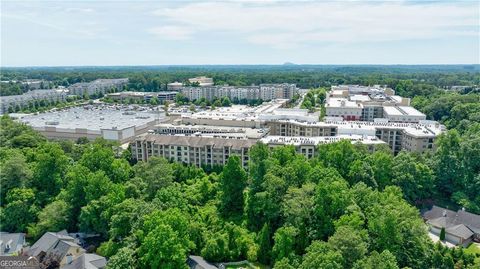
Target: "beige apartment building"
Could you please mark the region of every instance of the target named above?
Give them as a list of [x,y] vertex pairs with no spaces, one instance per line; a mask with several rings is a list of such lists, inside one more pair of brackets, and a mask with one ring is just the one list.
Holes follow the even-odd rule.
[[308,137],[321,136],[335,136],[337,133],[337,127],[332,124],[320,125],[315,123],[307,122],[290,121],[286,120],[280,121],[269,121],[265,122],[265,127],[269,128],[270,132],[270,135],[283,136],[304,136]]
[[249,139],[230,139],[210,137],[188,136],[158,135],[159,134],[145,134],[137,137],[135,141],[131,145],[133,157],[142,161],[146,161],[153,156],[161,157],[178,162],[195,165],[199,167],[205,166],[210,167],[218,165],[225,165],[229,157],[233,155],[239,156],[245,168],[248,164],[248,154],[249,148],[255,144],[257,140]]
[[414,152],[423,152],[435,148],[434,142],[436,137],[443,131],[442,126],[437,123],[425,121],[425,124],[403,123],[377,122],[364,122],[360,121],[350,122],[303,122],[291,120],[278,120],[276,121],[265,121],[263,126],[269,129],[269,135],[277,136],[324,137],[332,137],[349,135],[374,136],[383,141],[388,145],[395,154],[403,150]]

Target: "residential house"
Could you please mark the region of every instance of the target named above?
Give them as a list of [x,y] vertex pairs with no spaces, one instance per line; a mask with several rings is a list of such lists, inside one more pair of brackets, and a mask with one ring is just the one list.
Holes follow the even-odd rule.
[[462,209],[456,212],[451,210],[436,206],[433,206],[432,209],[424,213],[423,216],[427,223],[431,232],[434,234],[439,236],[443,228],[445,231],[445,240],[453,244],[467,246],[472,241],[480,241],[480,215],[470,213]]
[[7,256],[16,255],[20,254],[22,250],[26,243],[25,242],[25,234],[23,233],[14,233],[0,232],[0,256]]
[[101,269],[106,267],[107,263],[107,262],[106,258],[95,254],[88,253],[84,253],[70,263],[65,265],[60,268],[63,269]]
[[187,263],[190,269],[217,269],[219,268],[211,264],[204,260],[204,258],[199,256],[190,255],[187,260]]
[[66,231],[61,231],[57,233],[51,232],[47,232],[28,249],[26,253],[31,256],[35,257],[40,261],[47,257],[51,257],[52,256],[59,260],[60,267],[61,266],[68,264],[86,252],[81,246],[77,244],[76,239],[68,235]]

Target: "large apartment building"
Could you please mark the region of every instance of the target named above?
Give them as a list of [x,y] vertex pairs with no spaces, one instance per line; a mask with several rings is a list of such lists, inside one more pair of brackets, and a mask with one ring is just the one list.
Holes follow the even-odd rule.
[[371,122],[356,121],[354,122],[339,121],[323,122],[303,122],[292,120],[279,120],[277,121],[267,121],[263,124],[268,128],[271,135],[281,136],[322,137],[330,137],[350,135],[357,135],[369,137],[376,137],[386,143],[395,154],[402,150],[417,152],[423,152],[434,148],[434,140],[445,128],[436,122],[426,121],[417,124],[409,123]]
[[0,110],[1,114],[13,112],[18,108],[22,109],[28,107],[32,103],[43,101],[50,102],[54,101],[58,102],[61,101],[65,101],[67,95],[65,90],[57,89],[52,89],[50,90],[46,89],[44,90],[32,90],[20,95],[4,96],[0,97]]
[[108,92],[113,89],[114,90],[121,90],[128,82],[128,78],[120,78],[118,79],[98,79],[91,82],[85,83],[76,83],[68,87],[69,94],[74,95],[82,96],[86,94],[91,95],[96,94],[100,94],[98,93],[104,94]]
[[261,139],[260,141],[265,144],[272,148],[279,146],[290,145],[294,146],[297,153],[304,155],[307,158],[311,158],[315,156],[317,149],[319,145],[324,144],[339,142],[343,140],[347,140],[354,144],[359,143],[365,145],[369,151],[374,151],[377,145],[383,145],[386,143],[381,140],[375,137],[370,136],[354,135],[325,136],[315,137],[291,136],[276,136],[270,135]]
[[213,86],[191,87],[182,87],[179,91],[190,100],[197,100],[203,98],[211,101],[215,98],[227,97],[232,100],[252,100],[261,99],[266,101],[276,99],[292,99],[294,95],[298,93],[298,88],[293,84],[283,83],[285,84],[262,84],[258,86]]
[[391,122],[405,122],[416,123],[426,119],[425,115],[414,108],[410,106],[410,99],[395,95],[395,93],[392,89],[380,86],[375,86],[371,87],[354,85],[344,85],[340,86],[332,86],[331,92],[327,93],[325,106],[326,110],[326,116],[331,117],[338,117],[348,121],[373,121],[379,118],[384,118]]
[[132,156],[138,160],[146,161],[153,156],[157,156],[178,162],[195,165],[199,167],[205,166],[210,167],[227,164],[229,156],[236,155],[241,158],[243,166],[246,167],[248,163],[248,154],[249,148],[255,144],[257,140],[249,139],[229,139],[213,137],[193,136],[163,135],[157,134],[145,134],[137,137],[135,141],[131,144]]

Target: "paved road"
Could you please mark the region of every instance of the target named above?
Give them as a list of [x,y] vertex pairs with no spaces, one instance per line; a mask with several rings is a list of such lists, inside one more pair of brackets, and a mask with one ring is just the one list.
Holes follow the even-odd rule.
[[306,94],[305,92],[304,95],[303,93],[299,99],[298,103],[297,104],[294,108],[297,109],[299,109],[303,101]]

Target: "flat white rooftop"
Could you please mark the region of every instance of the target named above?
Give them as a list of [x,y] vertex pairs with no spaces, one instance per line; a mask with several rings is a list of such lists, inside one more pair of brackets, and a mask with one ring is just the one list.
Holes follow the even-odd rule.
[[371,100],[371,98],[367,95],[363,95],[353,94],[355,95],[350,95],[350,101],[366,102]]
[[405,115],[402,112],[397,109],[397,107],[391,106],[385,106],[383,109],[385,114],[387,114],[391,116],[398,116]]
[[280,122],[291,123],[307,127],[331,127],[329,128],[338,127],[338,135],[344,135],[353,134],[374,136],[377,128],[386,129],[401,129],[410,134],[416,136],[434,136],[438,135],[445,130],[445,127],[437,122],[433,121],[421,121],[421,123],[406,123],[384,122],[376,121],[378,122],[356,121],[328,121],[306,122],[291,120],[277,120]]
[[165,123],[154,125],[155,131],[159,133],[170,133],[167,131],[186,131],[190,132],[195,133],[200,136],[207,136],[227,134],[235,135],[247,138],[261,138],[267,134],[267,130],[262,128],[253,128],[222,126],[196,125],[176,125]]
[[401,115],[412,116],[425,117],[425,114],[422,113],[416,109],[412,107],[408,106],[384,106],[384,113],[385,113],[392,116],[403,116]]
[[408,115],[417,116],[424,116],[426,115],[416,109],[410,106],[400,106],[399,109]]
[[[245,105],[233,105],[230,107],[221,107],[214,110],[208,110],[195,113],[188,115],[183,115],[183,117],[188,118],[212,119],[235,120],[256,120],[260,114],[265,113],[273,113],[285,104],[289,100],[285,99],[276,99],[258,106],[252,107]],[[294,113],[304,113],[296,110],[295,109]]]
[[29,125],[35,128],[54,127],[61,129],[76,129],[76,128],[100,131],[102,129],[123,129],[134,126],[142,126],[155,120],[164,117],[164,112],[148,112],[130,111],[118,109],[111,107],[95,107],[93,106],[88,108],[80,107],[69,108],[69,109],[52,112],[42,113],[35,115],[30,115],[22,117],[20,121]]
[[350,101],[345,98],[328,98],[326,105],[326,107],[335,108],[359,108],[359,109],[363,108],[363,105],[361,104],[357,104],[356,102]]

